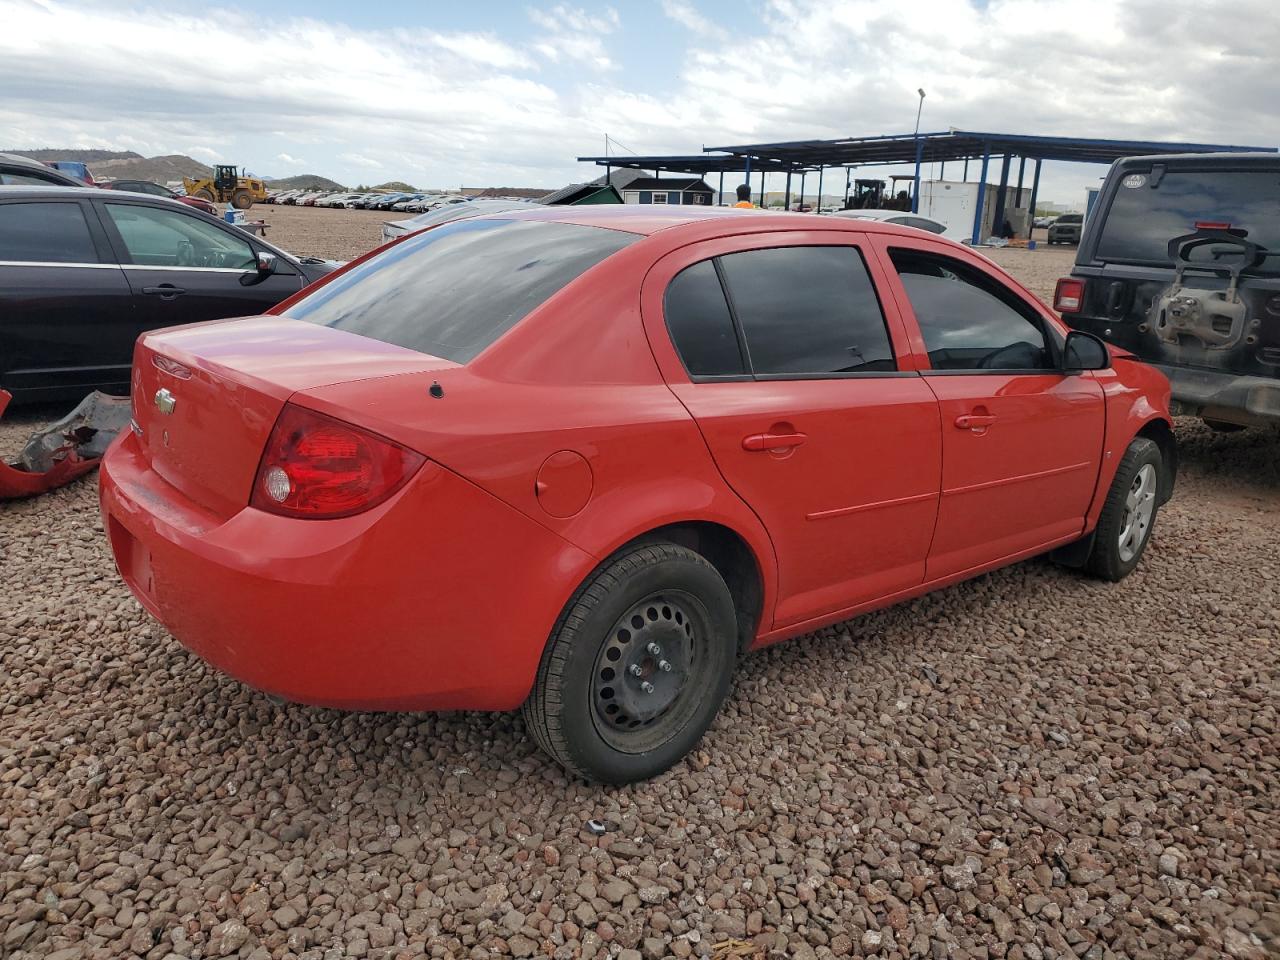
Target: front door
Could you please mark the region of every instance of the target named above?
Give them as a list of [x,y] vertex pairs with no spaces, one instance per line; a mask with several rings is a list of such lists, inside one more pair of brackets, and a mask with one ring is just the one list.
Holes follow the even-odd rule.
[[93,388],[127,389],[134,334],[132,293],[100,230],[95,231],[92,210],[84,200],[31,199],[0,202],[0,386],[31,400],[82,395]]
[[260,314],[302,287],[302,279],[283,261],[278,263],[278,273],[246,284],[241,281],[255,274],[256,254],[247,236],[237,229],[211,222],[179,205],[176,209],[135,203],[118,203],[101,200],[104,226],[114,232],[122,263],[134,295],[140,331],[178,324]]
[[882,311],[865,257],[848,232],[814,232],[728,238],[688,248],[666,257],[646,278],[643,302],[651,343],[670,338],[657,353],[672,390],[694,417],[724,478],[761,519],[773,542],[779,573],[774,628],[795,624],[921,584],[937,509],[941,443],[936,399],[916,371],[900,368],[896,358],[907,344],[895,311]]
[[884,239],[904,310],[913,313],[930,366],[923,378],[938,398],[943,439],[942,496],[927,572],[928,580],[950,577],[1022,553],[1049,546],[1081,533],[1098,478],[1105,423],[1103,391],[1091,374],[1065,374],[1059,370],[1060,342],[1040,312],[990,275],[979,262],[940,245],[894,237]]

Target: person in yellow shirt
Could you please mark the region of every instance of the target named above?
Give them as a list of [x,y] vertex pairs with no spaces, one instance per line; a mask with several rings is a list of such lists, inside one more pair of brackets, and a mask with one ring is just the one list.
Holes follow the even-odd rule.
[[747,184],[741,184],[736,188],[736,192],[738,200],[733,206],[739,208],[753,209],[755,206],[751,201],[751,187]]

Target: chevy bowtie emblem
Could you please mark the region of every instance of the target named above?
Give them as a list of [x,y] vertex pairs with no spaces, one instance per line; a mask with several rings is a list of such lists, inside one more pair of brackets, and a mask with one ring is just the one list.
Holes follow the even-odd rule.
[[166,388],[161,388],[155,394],[154,399],[154,403],[159,412],[164,415],[168,415],[172,413],[176,405],[176,399],[172,393]]

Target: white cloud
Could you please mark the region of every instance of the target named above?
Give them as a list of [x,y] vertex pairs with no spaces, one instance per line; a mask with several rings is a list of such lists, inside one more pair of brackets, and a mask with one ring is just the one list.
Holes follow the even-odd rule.
[[385,165],[378,160],[356,153],[348,153],[339,154],[339,159],[350,165],[367,169],[382,169]]
[[593,67],[599,70],[613,69],[615,65],[606,50],[603,37],[615,32],[620,26],[620,16],[611,8],[598,15],[562,3],[547,10],[533,8],[529,12],[530,18],[544,33],[533,45],[533,49],[552,62],[568,61]]
[[663,14],[676,23],[688,29],[695,38],[723,40],[727,35],[725,28],[712,21],[700,12],[690,3],[679,0],[662,0],[661,5]]
[[[985,6],[948,0],[759,0],[750,17],[711,24],[695,0],[667,0],[646,13],[669,33],[677,22],[683,42],[634,55],[638,36],[661,42],[612,10],[585,10],[563,3],[528,10],[529,24],[488,21],[472,31],[372,30],[305,19],[275,20],[266,77],[260,47],[242,41],[261,26],[257,14],[229,8],[193,15],[184,4],[124,9],[88,0],[0,0],[0,89],[22,92],[0,100],[0,146],[96,146],[155,154],[208,151],[254,169],[300,168],[355,183],[378,162],[389,177],[426,185],[487,184],[557,186],[593,173],[573,161],[579,154],[598,154],[604,132],[642,153],[697,153],[701,146],[909,131],[914,124],[917,86],[928,90],[921,127],[1272,145],[1280,143],[1280,73],[1274,68],[1280,25],[1272,0],[990,0]],[[1049,163],[1043,187],[1045,198],[1075,200],[1104,170]],[[195,56],[178,38],[192,36],[217,56]]]
[[536,69],[536,62],[522,51],[488,34],[478,33],[431,34],[429,42],[447,51],[472,62],[503,69]]

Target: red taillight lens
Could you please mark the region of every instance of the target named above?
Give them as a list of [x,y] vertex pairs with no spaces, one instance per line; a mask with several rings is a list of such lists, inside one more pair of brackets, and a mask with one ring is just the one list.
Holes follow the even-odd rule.
[[250,505],[267,512],[300,518],[325,519],[348,516],[367,510],[387,499],[421,467],[425,457],[376,435],[324,415],[289,404],[282,410],[269,439],[254,482]]
[[1055,291],[1054,300],[1054,307],[1060,314],[1077,313],[1081,311],[1084,299],[1085,283],[1082,279],[1063,278],[1058,280]]

